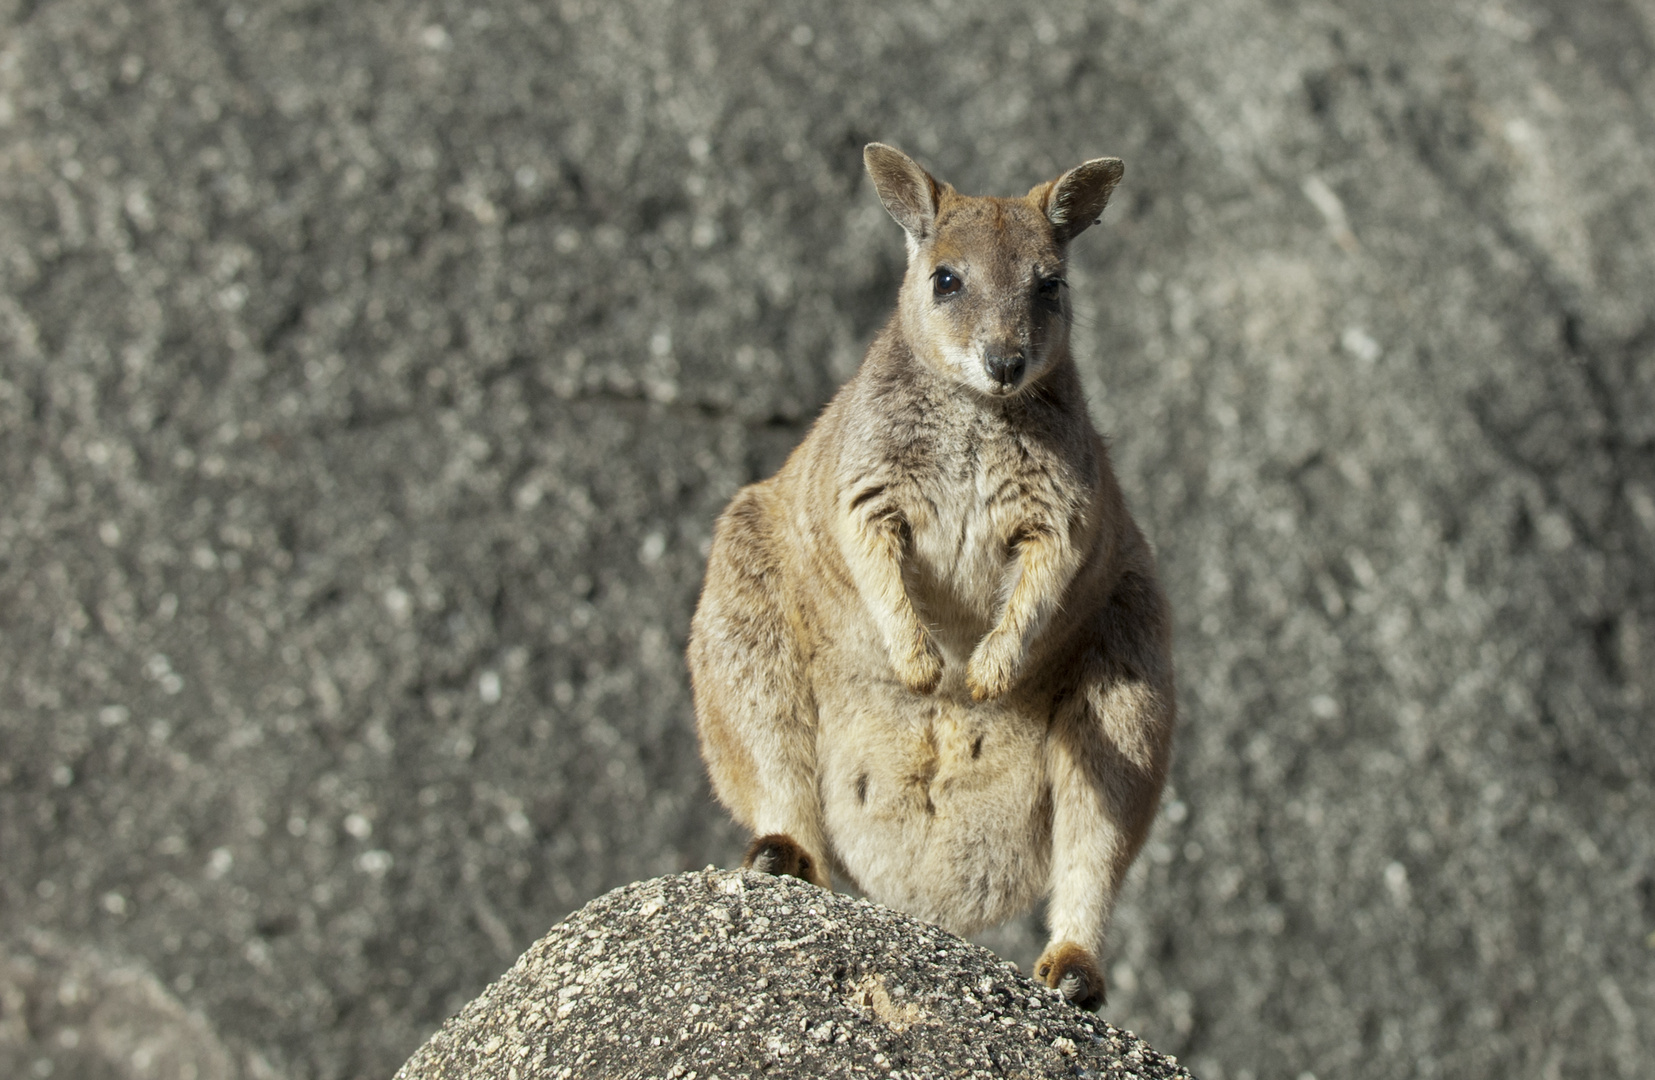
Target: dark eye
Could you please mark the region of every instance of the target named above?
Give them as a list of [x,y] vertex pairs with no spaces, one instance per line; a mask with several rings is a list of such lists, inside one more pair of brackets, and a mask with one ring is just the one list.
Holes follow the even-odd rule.
[[1053,277],[1042,280],[1039,284],[1038,289],[1040,297],[1044,300],[1054,301],[1058,299],[1062,288],[1067,282],[1061,277]]
[[959,292],[963,287],[963,280],[952,271],[946,268],[938,268],[933,275],[935,296],[948,296]]

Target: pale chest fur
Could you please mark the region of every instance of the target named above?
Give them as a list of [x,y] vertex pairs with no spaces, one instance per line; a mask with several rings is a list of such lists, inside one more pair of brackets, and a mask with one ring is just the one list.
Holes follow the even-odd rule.
[[1053,446],[1035,433],[1017,430],[996,416],[928,433],[930,438],[907,447],[896,500],[907,520],[909,548],[904,577],[916,609],[952,662],[962,663],[996,619],[1016,581],[1015,546],[1021,536],[1034,529],[1069,530],[1083,516],[1080,511],[1091,497],[1091,463],[1069,446]]

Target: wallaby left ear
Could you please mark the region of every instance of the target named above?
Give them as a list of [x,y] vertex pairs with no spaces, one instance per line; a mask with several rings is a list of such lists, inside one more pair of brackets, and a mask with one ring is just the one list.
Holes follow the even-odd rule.
[[865,165],[880,199],[890,215],[904,228],[913,243],[919,243],[929,238],[934,229],[941,188],[937,181],[919,165],[896,148],[876,142],[867,144],[864,150]]
[[1110,157],[1089,160],[1063,174],[1055,180],[1043,185],[1038,185],[1028,193],[1040,206],[1053,226],[1060,242],[1066,243],[1098,220],[1114,188],[1125,172],[1121,159]]

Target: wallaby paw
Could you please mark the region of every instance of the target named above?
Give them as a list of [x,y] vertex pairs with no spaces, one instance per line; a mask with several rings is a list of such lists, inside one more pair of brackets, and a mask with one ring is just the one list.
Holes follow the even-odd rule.
[[895,664],[898,676],[908,689],[918,694],[930,694],[936,689],[940,682],[944,667],[943,656],[928,632],[922,628],[917,633],[912,649],[902,661]]
[[1084,1010],[1095,1011],[1106,1002],[1106,988],[1102,972],[1089,952],[1076,944],[1065,942],[1048,946],[1034,966],[1034,975],[1048,986],[1059,989],[1066,1000]]
[[777,876],[792,876],[823,887],[828,887],[825,874],[817,861],[789,836],[782,832],[756,837],[749,846],[742,867]]
[[998,632],[992,632],[979,643],[967,665],[966,683],[974,701],[983,702],[998,698],[1009,690],[1016,676],[1019,663],[1018,642]]

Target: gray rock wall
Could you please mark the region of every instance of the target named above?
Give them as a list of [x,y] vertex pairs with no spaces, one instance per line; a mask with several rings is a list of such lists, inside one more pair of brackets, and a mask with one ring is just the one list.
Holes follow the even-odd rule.
[[[1632,0],[1271,4],[1260,0],[851,4],[0,1],[0,930],[7,972],[28,971],[39,934],[172,996],[181,1053],[209,1038],[247,1076],[384,1076],[555,920],[611,886],[737,856],[741,838],[710,800],[696,760],[680,652],[713,516],[738,485],[773,470],[885,316],[901,268],[901,241],[859,173],[862,142],[894,141],[966,190],[1014,192],[1100,152],[1128,162],[1116,204],[1074,252],[1081,364],[1137,514],[1159,550],[1175,610],[1184,720],[1173,790],[1116,922],[1108,1013],[1208,1077],[1650,1076],[1655,1046],[1655,216],[1655,14]],[[5,975],[0,1030],[37,1075],[66,1057],[67,1013],[28,1009],[30,979]],[[1040,944],[1032,919],[986,939],[1025,964]]]

